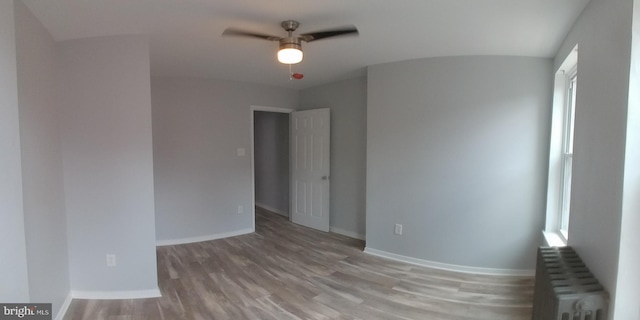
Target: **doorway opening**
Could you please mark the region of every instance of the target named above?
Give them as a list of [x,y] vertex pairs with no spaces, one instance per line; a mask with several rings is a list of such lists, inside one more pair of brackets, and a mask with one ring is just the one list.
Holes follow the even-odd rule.
[[256,211],[256,206],[286,217],[290,220],[290,168],[289,164],[290,158],[290,114],[294,109],[257,106],[251,106],[251,141],[252,159],[251,164],[253,188],[252,205],[253,227],[255,231]]
[[[251,159],[252,193],[252,201],[253,231],[256,225],[256,204],[260,204],[263,208],[277,213],[286,212],[290,222],[326,232],[330,231],[330,108],[314,109],[294,112],[291,109],[251,106],[251,148],[253,155]],[[273,113],[288,114],[280,122],[286,122],[288,130],[269,129],[269,125],[256,126],[257,119],[267,118],[278,119]],[[289,150],[278,155],[271,154],[270,157],[283,159],[274,165],[272,160],[264,160],[261,151],[272,152],[275,148],[268,145],[281,144],[281,150]],[[256,150],[256,141],[264,138],[273,141],[259,147],[267,150]],[[287,132],[289,135],[282,134],[278,137],[278,131]],[[264,176],[265,171],[269,172],[269,177]],[[267,122],[275,123],[279,120],[272,120]],[[283,200],[288,198],[288,206]],[[262,176],[258,177],[260,170]]]

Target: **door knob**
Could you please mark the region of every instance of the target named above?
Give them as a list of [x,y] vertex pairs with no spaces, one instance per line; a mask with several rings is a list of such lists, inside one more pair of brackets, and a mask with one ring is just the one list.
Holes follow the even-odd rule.
[[329,178],[329,176],[322,176],[322,180],[328,180]]

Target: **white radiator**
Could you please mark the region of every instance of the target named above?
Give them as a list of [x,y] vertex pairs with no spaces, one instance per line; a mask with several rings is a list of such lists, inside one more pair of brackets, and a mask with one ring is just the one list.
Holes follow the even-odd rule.
[[571,247],[553,248],[543,247],[538,249],[533,310],[533,320],[606,320],[608,312],[608,294]]

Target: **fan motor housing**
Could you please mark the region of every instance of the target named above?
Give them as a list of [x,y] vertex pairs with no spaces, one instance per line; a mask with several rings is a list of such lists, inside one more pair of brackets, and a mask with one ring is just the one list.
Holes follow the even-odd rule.
[[299,38],[295,37],[287,37],[279,40],[279,45],[280,49],[291,48],[295,49],[302,50],[301,42]]

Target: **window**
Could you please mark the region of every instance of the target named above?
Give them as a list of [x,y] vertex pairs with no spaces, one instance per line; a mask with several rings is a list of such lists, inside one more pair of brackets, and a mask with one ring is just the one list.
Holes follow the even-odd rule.
[[548,244],[554,246],[566,245],[568,238],[568,233],[570,212],[571,188],[573,160],[573,148],[576,105],[577,78],[577,46],[568,56],[556,74],[555,80],[549,165],[549,174],[547,200],[547,214],[546,225],[544,234]]
[[573,151],[574,126],[575,122],[575,112],[577,77],[577,70],[574,68],[567,78],[567,85],[568,89],[566,95],[566,99],[564,117],[562,156],[562,174],[560,202],[561,207],[559,211],[559,218],[558,229],[566,241],[568,238],[569,214],[570,210],[571,186]]

